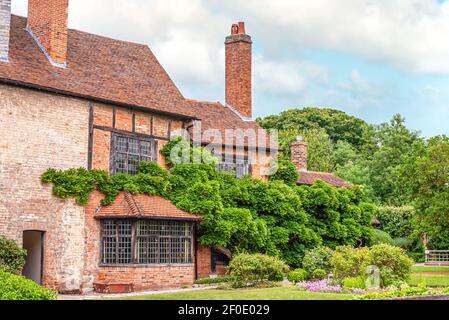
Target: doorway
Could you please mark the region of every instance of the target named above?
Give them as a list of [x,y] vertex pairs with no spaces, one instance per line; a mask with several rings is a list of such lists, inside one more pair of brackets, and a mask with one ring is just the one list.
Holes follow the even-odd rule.
[[34,281],[39,284],[42,284],[43,270],[43,264],[44,242],[44,232],[36,231],[23,231],[23,247],[27,252],[26,263],[22,273],[22,275],[29,279]]

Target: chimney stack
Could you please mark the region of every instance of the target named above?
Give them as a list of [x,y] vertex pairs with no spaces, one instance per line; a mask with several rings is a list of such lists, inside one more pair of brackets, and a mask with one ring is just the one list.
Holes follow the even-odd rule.
[[11,10],[11,0],[0,0],[0,62],[7,62],[9,58],[9,52],[10,32]]
[[231,35],[227,37],[225,42],[226,56],[226,61],[225,65],[226,69],[226,104],[234,109],[238,112],[245,118],[252,119],[252,41],[250,36],[246,34],[244,21],[237,24],[233,24],[231,30]]
[[60,67],[65,67],[67,62],[68,23],[68,12],[69,0],[29,0],[28,5],[28,19],[27,28],[30,33],[38,44],[41,49],[53,65]]
[[304,142],[301,136],[297,136],[297,141],[291,143],[291,160],[292,162],[296,167],[298,171],[303,172],[308,170],[308,143]]

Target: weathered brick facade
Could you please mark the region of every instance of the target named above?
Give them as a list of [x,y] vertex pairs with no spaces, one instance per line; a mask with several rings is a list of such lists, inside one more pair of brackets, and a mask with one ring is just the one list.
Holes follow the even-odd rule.
[[298,141],[293,142],[291,145],[291,160],[295,166],[296,166],[298,171],[307,171],[308,167],[308,146],[305,142],[298,139]]
[[244,23],[240,23],[237,25],[233,25],[231,35],[226,38],[225,44],[226,48],[225,55],[226,59],[225,63],[226,71],[226,80],[225,84],[226,88],[226,104],[238,111],[243,117],[252,118],[252,41],[250,36],[245,33]]
[[44,264],[43,282],[47,286],[65,291],[76,290],[79,286],[83,267],[82,264],[84,252],[84,210],[72,201],[64,201],[52,196],[51,187],[40,184],[40,177],[49,167],[67,169],[87,166],[89,110],[88,101],[6,85],[0,85],[0,174],[0,233],[22,244],[23,231],[30,230],[45,231]]
[[0,63],[8,60],[9,51],[10,31],[11,9],[11,0],[0,0]]
[[51,60],[51,62],[64,66],[67,60],[68,23],[68,0],[28,0],[28,28],[43,48]]

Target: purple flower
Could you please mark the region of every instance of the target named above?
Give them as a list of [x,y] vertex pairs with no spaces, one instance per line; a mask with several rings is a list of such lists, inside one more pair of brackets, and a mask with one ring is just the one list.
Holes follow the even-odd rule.
[[343,289],[340,285],[332,285],[332,283],[328,280],[321,280],[317,281],[312,281],[302,282],[298,283],[298,287],[311,292],[321,292],[336,293],[340,293],[344,290]]

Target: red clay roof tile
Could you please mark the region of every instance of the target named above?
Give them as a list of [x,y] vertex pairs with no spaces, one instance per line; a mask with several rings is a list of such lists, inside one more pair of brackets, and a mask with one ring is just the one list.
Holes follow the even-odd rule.
[[188,213],[179,209],[169,201],[159,196],[137,195],[133,195],[122,191],[117,197],[113,204],[104,207],[100,207],[96,214],[95,218],[139,218],[158,219],[181,220],[199,221],[202,219],[200,216]]
[[353,186],[352,185],[339,177],[338,177],[331,173],[305,171],[299,173],[300,175],[298,182],[299,185],[313,185],[316,181],[320,180],[327,183],[332,186],[337,187],[346,188],[350,188]]
[[191,109],[180,92],[151,51],[148,46],[129,42],[120,41],[75,30],[69,30],[67,68],[59,68],[52,65],[40,50],[37,45],[25,29],[26,25],[26,18],[12,15],[11,24],[10,54],[8,63],[0,63],[0,81],[14,83],[37,88],[121,105],[137,107],[163,113],[180,115],[189,118],[196,118],[195,111]]

